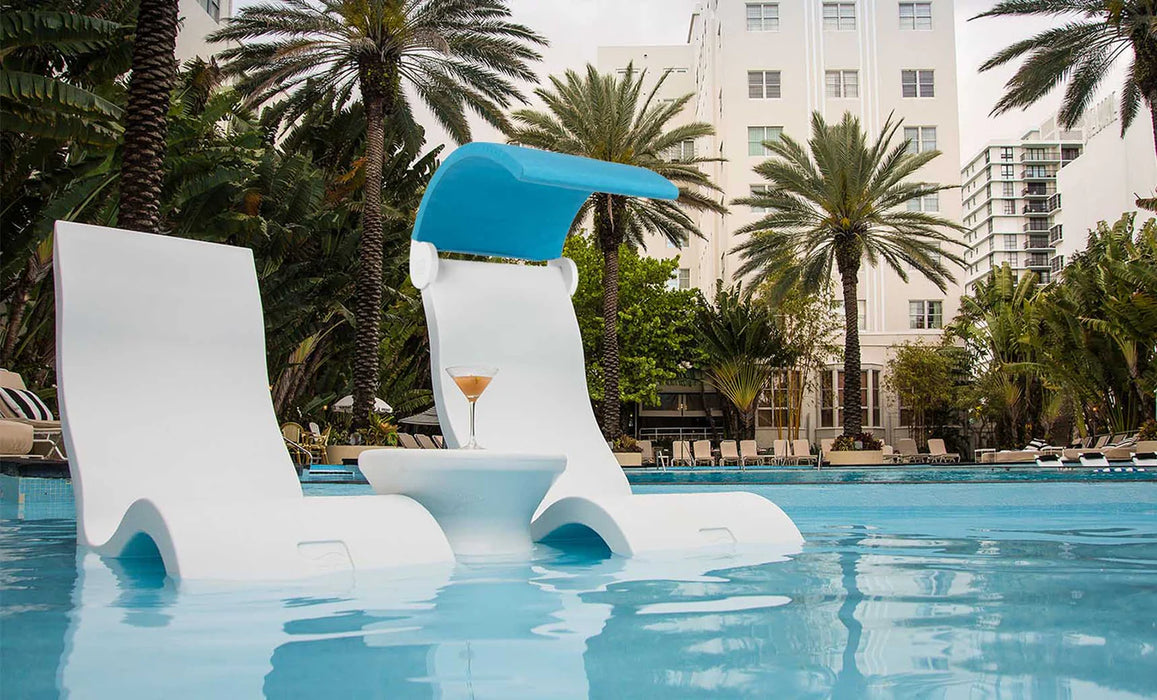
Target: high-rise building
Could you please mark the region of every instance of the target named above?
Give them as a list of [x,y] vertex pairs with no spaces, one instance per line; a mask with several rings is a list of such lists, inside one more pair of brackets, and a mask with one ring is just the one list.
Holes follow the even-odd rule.
[[[920,179],[948,185],[959,183],[959,144],[953,0],[900,1],[890,0],[756,2],[745,0],[702,0],[692,14],[686,44],[672,46],[601,47],[597,58],[602,72],[624,71],[628,64],[647,69],[651,81],[670,68],[671,74],[657,96],[667,100],[690,92],[694,97],[683,118],[711,123],[716,135],[682,148],[722,160],[705,166],[722,190],[719,199],[730,206],[729,214],[700,216],[703,237],[678,250],[659,240],[648,242],[646,253],[658,257],[680,256],[678,284],[711,292],[717,279],[733,283],[740,260],[731,250],[743,239],[736,231],[765,213],[730,203],[767,186],[752,169],[769,155],[762,143],[786,134],[801,142],[809,139],[811,114],[818,111],[829,121],[839,121],[846,111],[858,116],[869,134],[877,134],[889,117],[904,120],[901,132],[913,150],[937,149],[943,153],[920,172]],[[957,312],[961,287],[956,283],[945,292],[916,274],[906,283],[893,270],[865,265],[860,271],[859,308],[865,429],[891,440],[905,434],[899,405],[885,392],[884,370],[892,348],[905,341],[938,340],[943,325]],[[809,438],[833,437],[841,432],[842,363],[834,357],[817,384],[822,389],[805,404],[802,422]],[[960,221],[960,199],[953,191],[907,205]],[[775,437],[769,407],[760,410],[757,436],[764,444]]]
[[1067,130],[1060,129],[1054,117],[1039,126],[1016,139],[990,142],[968,161],[961,171],[964,224],[969,230],[965,237],[971,248],[966,254],[967,280],[970,285],[987,277],[991,270],[1007,263],[1019,276],[1029,271],[1036,273],[1042,282],[1048,282],[1064,263],[1056,248],[1064,235],[1065,225],[1062,205],[1066,204],[1064,194],[1057,189],[1058,173],[1081,155],[1084,141],[1081,129]]
[[179,64],[198,56],[206,60],[221,49],[222,45],[210,45],[205,38],[220,27],[222,22],[232,15],[233,0],[180,0],[178,11],[181,22],[176,45],[176,57]]

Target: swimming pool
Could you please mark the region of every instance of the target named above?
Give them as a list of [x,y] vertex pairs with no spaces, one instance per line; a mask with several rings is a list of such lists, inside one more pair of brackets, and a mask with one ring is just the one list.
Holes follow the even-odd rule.
[[[124,569],[76,552],[73,519],[48,509],[49,518],[19,520],[8,507],[0,524],[0,696],[49,698],[65,690],[75,697],[535,697],[1103,697],[1148,697],[1157,689],[1157,484],[1142,482],[1085,484],[972,484],[744,486],[775,500],[794,518],[808,540],[803,552],[787,558],[753,552],[644,560],[608,558],[596,547],[564,552],[542,546],[531,561],[476,563],[411,572],[406,576],[360,577],[356,585],[337,578],[274,587],[174,586],[154,567]],[[368,493],[361,485],[312,485],[311,493]],[[639,492],[673,491],[689,487],[649,486]]]

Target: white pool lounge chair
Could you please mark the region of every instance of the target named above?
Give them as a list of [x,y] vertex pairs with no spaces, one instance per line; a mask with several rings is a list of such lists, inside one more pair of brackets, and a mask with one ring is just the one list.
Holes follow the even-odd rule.
[[422,449],[439,449],[437,446],[429,436],[424,434],[418,433],[413,436],[418,446]]
[[[676,197],[676,187],[656,174],[635,168],[518,147],[474,142],[456,149],[444,162],[427,189],[415,226],[411,252],[411,279],[421,291],[430,335],[433,392],[441,425],[450,448],[464,444],[470,431],[467,403],[445,373],[448,366],[483,363],[500,370],[478,402],[476,422],[479,444],[497,451],[567,455],[567,466],[541,503],[531,526],[537,540],[581,526],[594,530],[616,554],[762,542],[796,548],[803,542],[797,528],[776,504],[749,492],[634,495],[597,425],[590,400],[578,324],[570,297],[578,286],[577,269],[573,261],[561,257],[562,244],[579,209],[595,190],[634,196]],[[549,262],[544,266],[438,258],[439,251]]]
[[403,449],[421,449],[421,447],[415,439],[413,435],[400,432],[397,434],[399,443]]
[[929,462],[946,463],[955,463],[960,461],[960,455],[957,453],[949,453],[946,449],[945,441],[940,438],[930,438],[928,441],[929,457]]
[[692,466],[693,460],[689,441],[673,441],[672,446],[672,455],[671,462],[672,466]]
[[773,440],[773,455],[772,460],[775,465],[793,465],[797,463],[791,454],[788,440],[785,439]]
[[692,443],[693,466],[698,466],[702,465],[711,466],[716,466],[716,459],[713,454],[710,441],[708,440],[697,440]]
[[732,465],[739,466],[741,462],[741,458],[739,454],[736,441],[732,440],[725,440],[720,442],[720,456],[718,460],[719,466]]
[[[55,231],[55,276],[59,399],[77,508],[77,542],[110,557],[159,554],[172,578],[241,580],[298,578],[335,571],[362,570],[454,560],[449,544],[433,517],[414,500],[401,496],[304,497],[275,417],[269,389],[262,312],[252,253],[249,249],[58,221]],[[215,425],[213,440],[188,440],[190,425]]]
[[811,445],[807,439],[796,439],[791,442],[792,450],[792,458],[797,464],[804,465],[816,464],[817,457],[811,453]]
[[742,440],[740,443],[741,467],[745,467],[752,464],[759,465],[765,464],[765,456],[759,454],[756,440]]

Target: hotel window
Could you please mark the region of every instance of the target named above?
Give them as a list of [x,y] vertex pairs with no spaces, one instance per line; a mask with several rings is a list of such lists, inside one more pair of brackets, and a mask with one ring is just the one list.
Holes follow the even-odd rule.
[[904,127],[904,136],[908,143],[908,153],[915,153],[936,150],[937,146],[937,136],[936,127],[932,126],[925,126],[921,127]]
[[747,128],[749,152],[749,156],[768,156],[772,154],[771,150],[764,146],[764,142],[769,141],[778,141],[782,135],[783,127],[775,126],[752,126]]
[[694,139],[687,139],[670,147],[665,154],[666,159],[671,161],[682,160],[680,161],[693,160],[696,156],[696,147]]
[[1019,266],[1019,257],[1017,252],[1012,252],[1008,254],[1008,261],[1011,267],[1015,268]]
[[689,268],[679,268],[677,274],[677,288],[681,290],[685,290],[690,288],[690,272]]
[[801,391],[800,373],[796,371],[777,371],[772,375],[765,391],[761,393],[757,410],[757,427],[785,427],[789,424],[790,406],[790,401],[792,394]]
[[201,5],[213,19],[215,21],[220,21],[220,0],[200,0]]
[[931,193],[922,197],[918,197],[908,200],[907,205],[907,210],[912,211],[935,212],[939,212],[939,193]]
[[932,30],[932,8],[930,2],[900,2],[899,9],[900,30]]
[[749,98],[758,99],[780,98],[781,90],[780,71],[748,71]]
[[1014,149],[1011,147],[1001,147],[1001,160],[1011,161],[1014,157]]
[[825,72],[826,96],[833,98],[859,98],[858,70],[833,70]]
[[1007,179],[1014,178],[1014,165],[1001,165],[1001,177]]
[[[769,192],[769,185],[752,185],[750,188],[750,193],[751,197],[755,197],[767,195]],[[770,211],[770,208],[752,205],[750,210],[754,213],[766,213]]]
[[1015,188],[1014,183],[1010,182],[1002,182],[1003,188],[1003,197],[1015,197]]
[[[1004,209],[1003,213],[1006,215],[1016,215],[1016,204],[1015,200],[1004,200]],[[1011,184],[1010,182],[1005,184]]]
[[902,97],[909,98],[929,98],[934,97],[934,70],[902,70]]
[[[820,420],[821,427],[843,427],[844,372],[836,369],[820,370],[821,387]],[[873,369],[861,371],[861,403],[862,409],[861,422],[863,426],[880,426],[883,421],[881,407],[880,370]]]
[[942,328],[943,315],[942,306],[942,301],[936,300],[910,300],[909,305],[910,329],[937,329]]
[[1004,234],[1004,246],[1003,246],[1005,250],[1015,250],[1017,246],[1017,234]]
[[779,31],[779,3],[748,3],[746,7],[747,31]]
[[860,298],[857,302],[857,314],[858,330],[867,330],[867,323],[866,300]]
[[828,30],[854,30],[856,26],[855,3],[829,3],[825,2],[822,7],[823,13],[823,29]]

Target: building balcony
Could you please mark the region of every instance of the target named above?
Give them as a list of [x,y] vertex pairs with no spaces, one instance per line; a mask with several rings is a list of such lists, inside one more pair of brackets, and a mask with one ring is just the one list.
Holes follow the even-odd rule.
[[1024,150],[1020,157],[1020,162],[1025,163],[1055,163],[1061,160],[1060,153],[1052,149],[1038,149],[1030,148]]
[[1042,215],[1047,216],[1051,210],[1046,203],[1028,203],[1022,209],[1022,213],[1031,216],[1038,216]]
[[1027,167],[1022,170],[1022,179],[1027,180],[1054,180],[1056,175],[1056,170],[1052,168],[1036,167]]
[[1040,198],[1052,196],[1056,192],[1055,187],[1042,186],[1038,184],[1024,187],[1022,190],[1022,196],[1026,197],[1035,198],[1040,197]]
[[1054,245],[1062,240],[1063,236],[1063,227],[1060,223],[1049,229],[1049,242]]
[[1030,235],[1025,237],[1024,244],[1024,250],[1045,250],[1052,249],[1047,236],[1041,235]]
[[1025,256],[1025,266],[1029,268],[1049,268],[1049,256],[1046,254],[1030,254]]
[[1027,233],[1030,232],[1047,232],[1050,228],[1048,219],[1031,219],[1023,225],[1023,231]]
[[1064,264],[1064,256],[1055,256],[1050,259],[1049,263],[1050,271],[1053,273],[1057,273],[1063,268]]
[[1061,197],[1060,193],[1056,193],[1047,201],[1047,211],[1052,212],[1061,209]]

